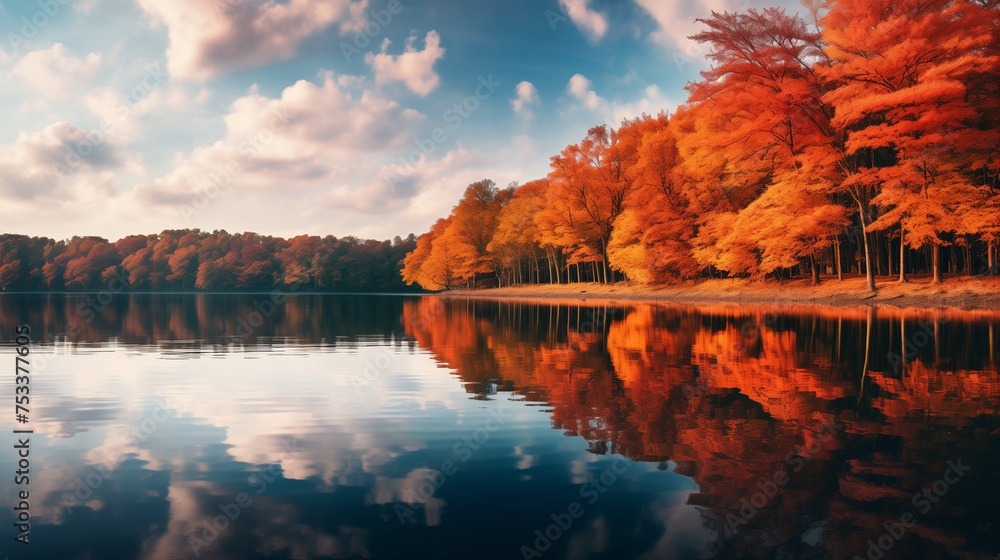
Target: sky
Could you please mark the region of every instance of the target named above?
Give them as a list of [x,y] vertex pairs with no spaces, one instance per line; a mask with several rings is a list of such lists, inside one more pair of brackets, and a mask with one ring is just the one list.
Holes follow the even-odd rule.
[[502,187],[545,177],[550,157],[583,138],[592,126],[675,109],[685,98],[684,85],[706,68],[706,48],[686,38],[702,28],[694,20],[710,14],[778,4],[799,12],[789,0],[27,0],[0,3],[0,231],[64,239],[80,234],[112,238],[184,228],[290,236],[305,234],[385,239],[424,231],[451,210],[469,184],[487,178]]

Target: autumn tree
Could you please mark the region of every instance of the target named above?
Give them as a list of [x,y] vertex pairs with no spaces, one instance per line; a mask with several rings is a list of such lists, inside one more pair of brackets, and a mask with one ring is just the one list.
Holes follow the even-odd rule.
[[494,271],[488,247],[497,228],[498,219],[502,208],[510,199],[514,191],[513,187],[502,190],[498,189],[493,181],[486,179],[467,186],[462,198],[452,212],[452,223],[448,238],[452,240],[451,254],[460,260],[461,277],[469,278]]
[[[856,0],[839,0],[832,3],[823,23],[831,61],[828,73],[837,86],[825,96],[836,108],[835,125],[848,131],[846,150],[860,162],[847,179],[854,184],[870,185],[880,193],[871,200],[885,210],[867,229],[876,231],[898,225],[901,229],[900,261],[902,266],[905,246],[932,245],[934,282],[941,281],[940,247],[945,243],[940,234],[960,229],[959,224],[981,194],[966,173],[970,147],[997,140],[992,133],[969,126],[976,113],[968,101],[967,85],[971,76],[994,62],[981,54],[990,41],[993,21],[985,10],[969,1],[902,1],[884,5]],[[901,265],[900,281],[906,281]]]
[[[509,270],[513,281],[523,282],[522,271],[522,263],[528,262],[530,279],[530,264],[535,264],[536,281],[540,282],[540,273],[538,263],[538,255],[541,251],[540,243],[541,239],[539,228],[535,222],[535,216],[541,207],[544,194],[544,182],[536,181],[520,187],[515,190],[510,201],[501,209],[496,222],[496,229],[487,248],[490,254],[496,255],[502,265]],[[554,278],[551,256],[549,256],[549,277]]]
[[629,130],[639,133],[635,158],[627,168],[626,175],[631,184],[625,211],[616,218],[608,250],[610,265],[633,279],[645,282],[664,281],[670,278],[694,276],[699,267],[692,253],[691,241],[696,234],[698,218],[692,207],[686,180],[678,168],[680,161],[677,143],[680,128],[673,125],[665,112],[653,117],[634,122]]
[[22,235],[6,234],[0,234],[0,286],[12,290],[25,290],[40,289],[45,287],[45,283],[43,269],[46,263],[45,258],[47,249],[56,245],[54,240],[46,238],[34,238]]
[[649,118],[623,122],[620,129],[614,130],[604,125],[591,128],[583,142],[569,146],[551,160],[550,187],[543,218],[560,230],[560,235],[552,240],[566,248],[570,254],[570,262],[599,261],[603,281],[608,281],[608,260],[607,251],[615,220],[624,210],[632,185],[626,171],[634,162],[641,135],[638,124]]
[[102,273],[120,263],[121,259],[114,245],[109,243],[106,239],[95,237],[74,238],[68,245],[66,252],[59,258],[66,263],[63,275],[66,287],[70,289],[96,289],[102,286]]
[[403,279],[409,284],[419,284],[427,289],[449,289],[465,282],[472,282],[479,275],[494,272],[493,258],[488,248],[497,228],[500,212],[513,195],[514,186],[501,190],[491,180],[483,180],[467,186],[462,198],[446,219],[439,220],[430,231],[418,240],[416,250],[406,258],[402,272]]
[[[714,65],[702,74],[702,80],[689,86],[692,103],[699,104],[702,114],[708,113],[706,136],[697,138],[705,144],[694,152],[691,164],[698,165],[709,182],[717,182],[731,204],[735,216],[716,215],[705,221],[702,255],[708,240],[722,256],[713,259],[718,266],[732,272],[766,274],[781,268],[790,268],[804,258],[810,262],[814,282],[819,282],[817,255],[832,243],[833,236],[845,223],[844,212],[833,197],[835,185],[828,170],[819,170],[815,160],[829,152],[834,134],[830,121],[833,110],[821,100],[823,82],[812,66],[824,57],[818,32],[811,30],[804,20],[776,8],[740,13],[714,13],[710,19],[698,20],[709,28],[691,38],[712,46],[709,58]],[[700,165],[698,156],[707,159],[708,165]]]
[[419,238],[416,249],[407,256],[402,274],[404,281],[411,285],[415,283],[428,290],[436,290],[449,289],[457,286],[466,278],[469,270],[464,268],[457,255],[460,250],[457,245],[463,242],[456,235],[451,216],[437,220],[430,231]]
[[302,235],[290,239],[288,245],[280,252],[278,256],[283,272],[282,280],[284,284],[291,286],[310,285],[316,286],[310,273],[317,251],[320,246],[321,238],[317,236]]

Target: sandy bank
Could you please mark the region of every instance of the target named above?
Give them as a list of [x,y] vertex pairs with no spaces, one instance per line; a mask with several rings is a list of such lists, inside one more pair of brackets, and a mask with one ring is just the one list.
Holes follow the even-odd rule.
[[874,295],[868,292],[863,277],[849,277],[840,282],[834,277],[824,277],[818,286],[811,285],[808,278],[780,282],[734,279],[685,282],[667,285],[646,285],[630,283],[603,284],[589,283],[554,285],[534,285],[476,290],[450,290],[441,295],[489,298],[525,298],[530,299],[658,301],[663,302],[709,304],[725,303],[782,304],[808,304],[842,307],[868,306],[925,309],[951,308],[969,310],[1000,310],[1000,278],[984,277],[947,277],[942,284],[932,284],[930,277],[912,277],[907,284],[898,284],[895,279],[879,278],[876,282],[878,290]]

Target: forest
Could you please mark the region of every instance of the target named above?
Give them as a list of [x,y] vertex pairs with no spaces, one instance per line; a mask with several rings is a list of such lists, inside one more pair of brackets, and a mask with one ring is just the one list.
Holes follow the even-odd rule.
[[211,233],[193,229],[163,231],[159,234],[127,236],[114,242],[98,237],[76,237],[65,241],[11,234],[0,235],[0,291],[99,291],[112,287],[129,291],[224,290],[256,290],[287,289],[328,292],[384,292],[415,291],[403,283],[400,274],[404,256],[416,247],[415,235],[384,241],[302,235],[289,239],[251,233],[233,234],[220,230]]
[[996,274],[1000,207],[1000,4],[997,0],[805,1],[802,15],[775,8],[711,14],[693,40],[708,47],[709,69],[686,87],[688,98],[673,114],[643,115],[617,126],[593,126],[582,140],[551,158],[550,173],[541,179],[500,189],[489,179],[470,185],[449,216],[439,219],[405,258],[403,280],[432,290],[578,281],[660,283],[702,278],[782,279],[806,274],[817,284],[824,276],[865,275],[868,291],[877,290],[876,277],[905,283],[909,274],[922,274],[939,283],[944,275]]

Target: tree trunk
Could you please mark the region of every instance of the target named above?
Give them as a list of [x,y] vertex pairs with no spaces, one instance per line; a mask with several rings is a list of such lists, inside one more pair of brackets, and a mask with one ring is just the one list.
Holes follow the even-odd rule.
[[861,234],[864,240],[866,277],[867,287],[869,291],[873,292],[877,289],[875,284],[872,266],[871,250],[869,246],[869,242],[867,233],[865,230],[867,226],[865,222],[865,210],[859,201],[859,214],[862,227],[862,230]]
[[837,241],[835,247],[835,260],[837,271],[838,281],[843,281],[842,259],[841,250],[841,246],[838,234]]
[[901,221],[900,226],[900,250],[899,273],[899,283],[907,283],[907,279],[905,275],[905,250],[904,229]]
[[810,254],[811,271],[812,281],[812,285],[818,285],[820,282],[820,274],[818,264],[814,254]]
[[874,238],[875,260],[874,260],[876,267],[875,273],[879,276],[883,276],[883,267],[881,255],[882,255],[883,237],[879,232],[873,232]]
[[989,275],[996,275],[996,264],[994,254],[994,243],[991,239],[988,243],[987,255]]
[[562,278],[561,269],[559,263],[559,255],[556,251],[554,247],[551,247],[550,250],[553,256],[553,268],[555,272],[555,276],[556,284],[562,284],[561,276]]
[[940,245],[934,242],[931,247],[932,257],[932,266],[933,276],[932,283],[942,283],[942,276],[940,262]]
[[887,264],[888,275],[891,276],[895,273],[894,267],[894,261],[892,251],[891,236],[887,235],[885,236]]

